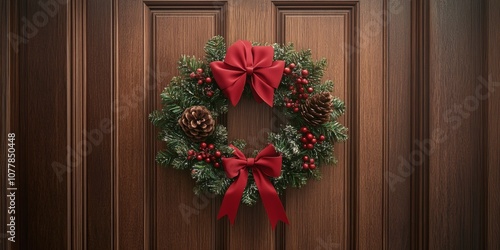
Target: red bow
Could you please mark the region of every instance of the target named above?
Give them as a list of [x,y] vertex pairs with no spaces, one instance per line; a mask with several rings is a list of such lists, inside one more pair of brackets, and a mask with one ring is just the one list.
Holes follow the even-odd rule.
[[279,86],[283,73],[285,61],[273,61],[274,53],[273,47],[269,46],[257,46],[253,47],[249,41],[245,41],[239,40],[228,48],[224,61],[211,62],[210,65],[213,75],[218,85],[234,107],[239,102],[248,76],[252,76],[251,88],[255,99],[259,102],[264,101],[272,108],[273,104],[274,90]]
[[288,224],[288,220],[282,204],[273,186],[268,177],[279,177],[281,173],[282,157],[276,151],[273,145],[270,144],[265,148],[254,158],[246,158],[242,152],[232,145],[230,147],[234,149],[235,158],[223,158],[222,160],[225,171],[228,178],[236,178],[227,191],[225,195],[218,215],[218,220],[227,214],[232,225],[234,223],[237,211],[245,188],[247,184],[248,172],[250,167],[265,208],[273,228],[274,229],[278,221],[280,220]]

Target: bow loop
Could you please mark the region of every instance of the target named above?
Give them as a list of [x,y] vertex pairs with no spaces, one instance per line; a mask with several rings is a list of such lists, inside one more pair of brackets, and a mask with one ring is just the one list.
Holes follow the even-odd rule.
[[273,61],[274,53],[273,47],[269,46],[257,46],[253,47],[249,41],[245,41],[239,40],[228,48],[224,61],[211,62],[210,65],[213,75],[218,85],[234,107],[240,99],[243,92],[247,76],[251,76],[251,88],[255,99],[259,102],[265,101],[269,106],[273,107],[274,90],[279,86],[282,76],[285,63],[282,61]]
[[264,149],[254,158],[245,158],[244,154],[238,149],[232,145],[229,146],[234,149],[234,158],[223,158],[222,161],[228,178],[235,178],[235,180],[228,189],[224,197],[219,213],[218,218],[228,215],[232,224],[234,224],[235,217],[245,188],[247,183],[248,173],[248,168],[251,168],[254,178],[265,208],[274,229],[279,220],[288,223],[285,211],[275,189],[269,179],[269,177],[279,177],[281,172],[282,159],[281,155],[277,153],[273,145],[269,145]]

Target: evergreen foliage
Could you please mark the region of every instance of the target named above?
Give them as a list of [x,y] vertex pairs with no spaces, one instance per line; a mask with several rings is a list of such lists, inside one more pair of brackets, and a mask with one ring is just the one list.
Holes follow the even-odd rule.
[[[205,46],[205,60],[198,59],[193,56],[181,56],[178,63],[179,76],[173,78],[170,83],[161,94],[163,108],[150,114],[150,121],[161,130],[157,138],[165,143],[164,149],[157,154],[156,160],[162,166],[191,171],[191,175],[196,183],[194,190],[196,194],[207,192],[223,196],[233,180],[227,178],[222,166],[217,168],[211,163],[199,161],[194,158],[188,158],[188,151],[193,150],[198,151],[201,143],[191,141],[182,130],[178,124],[178,120],[185,109],[198,104],[207,107],[215,118],[228,113],[228,101],[217,85],[209,67],[210,62],[223,60],[226,53],[226,45],[223,37],[217,36],[209,40]],[[289,88],[295,84],[295,79],[284,75],[278,88],[275,92],[274,107],[285,117],[287,124],[282,125],[278,132],[269,134],[268,140],[283,157],[282,175],[271,180],[279,195],[283,193],[288,186],[299,188],[306,184],[308,179],[321,179],[320,171],[322,167],[330,166],[336,162],[333,149],[336,142],[341,142],[347,139],[347,129],[336,120],[345,113],[345,106],[343,101],[338,98],[333,99],[334,110],[331,114],[331,121],[312,127],[307,125],[300,114],[286,107],[286,100],[293,98]],[[299,74],[304,69],[308,70],[308,87],[313,87],[314,91],[310,95],[325,92],[333,92],[334,85],[332,81],[321,82],[327,63],[325,59],[314,61],[310,50],[295,51],[293,44],[283,45],[273,44],[275,60],[284,60],[286,65],[295,64],[292,74]],[[228,145],[232,144],[242,150],[246,144],[243,140],[228,142],[227,135],[227,128],[217,123],[215,132],[206,139],[206,143],[214,144],[215,148],[222,153],[222,157],[232,157],[232,150]],[[250,169],[248,183],[242,198],[242,203],[249,205],[255,204],[260,197]],[[304,149],[301,140],[302,135],[299,131],[304,125],[308,127],[309,131],[315,135],[324,135],[325,140],[316,144],[313,149]],[[189,75],[201,68],[205,75],[214,79],[209,88],[213,93],[212,97],[206,95],[206,85],[201,85]],[[303,169],[303,156],[315,159],[315,169]]]

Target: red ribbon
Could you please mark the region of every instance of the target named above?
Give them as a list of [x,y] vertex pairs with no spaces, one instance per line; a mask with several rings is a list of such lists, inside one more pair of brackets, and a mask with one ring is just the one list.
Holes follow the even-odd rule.
[[234,107],[240,100],[248,76],[252,77],[251,86],[254,98],[259,102],[264,101],[270,106],[273,107],[274,90],[279,86],[283,73],[285,61],[273,61],[274,53],[273,47],[269,46],[257,46],[253,47],[249,41],[245,41],[239,40],[228,48],[224,61],[211,62],[210,65],[213,75],[218,85]]
[[228,178],[236,178],[226,192],[217,218],[219,219],[227,214],[231,224],[234,224],[235,219],[240,202],[245,188],[247,184],[248,172],[250,167],[265,208],[273,228],[273,230],[279,220],[289,224],[285,211],[276,191],[273,186],[268,177],[279,177],[281,173],[282,159],[281,155],[277,153],[273,145],[271,144],[265,148],[254,158],[246,158],[242,152],[232,145],[230,147],[234,149],[234,153],[235,157],[231,158],[223,158],[222,160],[225,171]]

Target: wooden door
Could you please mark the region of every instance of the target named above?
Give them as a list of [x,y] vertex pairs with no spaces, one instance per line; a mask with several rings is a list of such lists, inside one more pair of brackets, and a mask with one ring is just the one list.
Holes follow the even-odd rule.
[[[384,97],[386,93],[384,37],[383,15],[376,21],[368,12],[383,13],[383,1],[322,1],[273,1],[269,0],[213,2],[209,1],[186,2],[129,0],[116,2],[116,30],[114,35],[116,49],[113,60],[114,74],[113,89],[115,110],[125,110],[114,114],[116,130],[114,140],[114,185],[116,245],[120,248],[138,249],[144,246],[162,249],[272,249],[283,246],[289,249],[312,249],[324,247],[349,248],[356,234],[365,235],[357,244],[362,248],[382,245],[382,228],[383,186],[384,136]],[[192,192],[193,182],[188,173],[158,167],[154,161],[155,153],[161,146],[147,117],[152,110],[160,108],[159,93],[177,73],[176,62],[181,54],[192,54],[202,58],[204,43],[213,35],[223,35],[229,44],[239,39],[261,42],[295,43],[298,49],[311,48],[316,58],[326,57],[330,63],[324,79],[333,79],[336,84],[336,95],[346,101],[348,112],[340,121],[349,128],[350,139],[336,148],[338,165],[324,170],[324,179],[318,182],[312,181],[302,190],[289,189],[283,199],[291,224],[272,231],[262,205],[240,208],[235,226],[229,226],[226,219],[217,222],[216,217],[221,200],[195,196]],[[274,116],[272,109],[248,99],[229,110],[227,124],[230,139],[243,138],[250,142],[251,149],[260,149],[266,142],[266,132],[273,130]],[[400,28],[400,32],[409,32],[410,26]],[[356,205],[359,214],[352,214]]]
[[[0,163],[6,167],[7,134],[16,134],[16,243],[5,240],[7,229],[7,171],[1,171],[0,228],[0,246],[5,249],[352,249],[500,249],[499,184],[500,100],[499,77],[500,2],[492,0],[420,1],[398,0],[237,0],[217,1],[195,0],[178,1],[169,0],[0,0],[1,109]],[[291,225],[279,225],[273,232],[261,203],[251,207],[241,206],[234,227],[226,219],[216,220],[221,198],[193,195],[193,182],[188,173],[158,166],[154,161],[155,154],[163,145],[156,140],[156,131],[148,120],[148,113],[160,107],[159,94],[177,72],[175,63],[181,54],[203,56],[203,44],[214,35],[224,35],[228,44],[240,39],[262,42],[295,43],[297,48],[311,48],[316,58],[327,57],[329,65],[324,78],[336,81],[335,94],[346,102],[347,111],[340,121],[349,128],[349,141],[335,146],[338,165],[323,169],[322,181],[311,181],[302,189],[290,189],[281,197]],[[250,140],[252,148],[259,149],[265,144],[266,132],[274,129],[276,117],[272,109],[244,99],[229,112],[225,121],[230,137]]]

